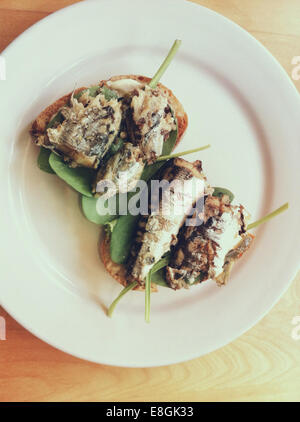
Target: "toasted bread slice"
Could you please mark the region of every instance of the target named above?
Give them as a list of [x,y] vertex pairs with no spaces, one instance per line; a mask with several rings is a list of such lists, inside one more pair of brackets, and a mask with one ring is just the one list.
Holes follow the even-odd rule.
[[[62,97],[42,111],[40,114],[32,124],[31,133],[34,137],[37,137],[44,134],[47,127],[51,119],[59,110],[62,107],[68,103],[72,94],[72,92]],[[188,123],[188,118],[180,102],[174,95],[172,91],[163,85],[159,83],[158,86],[167,94],[169,102],[176,116],[178,124],[178,134],[175,146],[179,143],[187,127]],[[114,76],[107,80],[102,80],[99,84],[99,86],[103,86],[106,82],[111,81],[115,81],[121,79],[132,79],[138,81],[142,83],[148,83],[151,79],[147,77],[138,75],[122,75],[118,76]],[[75,94],[87,88],[86,87],[82,87],[75,90],[74,93]]]
[[[110,255],[110,242],[109,235],[106,235],[102,241],[99,245],[99,250],[100,256],[105,267],[109,274],[117,281],[122,285],[125,286],[127,285],[126,276],[126,269],[124,265],[118,264],[112,261]],[[151,285],[151,292],[157,292],[157,287],[153,282]],[[144,291],[144,286],[139,285],[133,289],[135,290]]]

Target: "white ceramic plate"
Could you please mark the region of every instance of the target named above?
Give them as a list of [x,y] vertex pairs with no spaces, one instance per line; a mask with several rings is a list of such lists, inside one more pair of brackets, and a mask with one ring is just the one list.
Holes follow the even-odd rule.
[[[153,366],[174,363],[203,355],[228,343],[255,324],[274,304],[284,292],[298,267],[299,239],[299,172],[300,103],[298,93],[281,67],[259,43],[241,28],[223,17],[205,8],[180,0],[148,1],[103,0],[79,3],[52,15],[33,26],[9,46],[5,52],[7,80],[0,82],[1,171],[1,304],[26,328],[52,345],[73,355],[96,362],[124,366]],[[289,200],[290,210],[258,230],[255,245],[236,267],[228,286],[219,289],[212,281],[187,291],[173,291],[161,288],[158,294],[152,294],[151,324],[144,323],[144,294],[131,291],[117,308],[113,319],[107,318],[103,308],[112,301],[120,290],[120,286],[106,273],[98,257],[97,246],[100,229],[83,218],[78,205],[78,195],[55,176],[43,173],[36,166],[37,149],[30,141],[28,130],[30,123],[41,110],[74,87],[96,82],[115,74],[154,74],[175,38],[183,39],[181,50],[163,78],[163,83],[172,88],[187,110],[190,121],[188,131],[179,148],[183,150],[211,142],[212,148],[190,158],[201,158],[211,184],[230,188],[256,219]]]

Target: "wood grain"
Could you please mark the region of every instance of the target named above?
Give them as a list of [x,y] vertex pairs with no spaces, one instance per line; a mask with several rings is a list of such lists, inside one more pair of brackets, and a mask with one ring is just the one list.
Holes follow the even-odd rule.
[[[300,341],[293,340],[291,334],[293,327],[291,321],[295,315],[300,315],[300,273],[281,300],[263,320],[241,337],[229,345],[206,356],[181,364],[165,367],[146,369],[129,369],[97,365],[74,358],[49,346],[29,333],[16,322],[0,307],[0,315],[5,317],[7,325],[7,341],[0,341],[0,401],[185,401],[300,401]],[[300,33],[300,0],[290,0],[286,2],[279,0],[197,0],[196,3],[210,8],[228,17],[246,29],[268,48],[290,74],[292,70],[291,57],[300,55],[299,37]],[[71,0],[30,0],[0,0],[0,52],[14,39],[33,23],[60,8],[76,2]],[[300,91],[300,80],[295,85]]]

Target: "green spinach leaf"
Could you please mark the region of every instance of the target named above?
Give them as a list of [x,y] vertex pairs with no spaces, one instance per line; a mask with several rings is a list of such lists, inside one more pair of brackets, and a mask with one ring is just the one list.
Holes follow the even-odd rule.
[[88,88],[89,94],[92,97],[96,97],[99,93],[99,87],[97,84],[96,86],[92,86]]
[[119,217],[118,219],[111,236],[110,247],[110,253],[112,261],[121,264],[125,263],[129,255],[131,245],[136,228],[138,220],[140,216],[139,215],[135,216],[129,214]]
[[49,158],[51,154],[51,150],[43,147],[41,147],[39,153],[37,160],[37,164],[40,169],[41,170],[47,173],[54,174],[56,174],[55,173],[49,164]]
[[234,198],[234,194],[229,190],[225,188],[219,187],[214,187],[213,197],[214,196],[221,198],[223,195],[227,195],[229,197],[230,203],[232,202]]
[[118,99],[118,95],[117,92],[112,90],[105,86],[104,85],[101,89],[98,84],[97,86],[92,86],[86,89],[84,89],[75,94],[74,97],[75,98],[78,100],[84,92],[89,91],[89,95],[92,97],[96,97],[99,93],[100,92],[104,95],[106,100],[109,101],[112,99]]
[[54,127],[56,124],[61,124],[64,120],[64,118],[61,112],[59,111],[58,113],[54,115],[54,116],[50,121],[47,126],[47,129],[50,128]]
[[86,89],[84,89],[80,91],[75,94],[74,93],[74,98],[78,100],[79,100],[79,99],[83,93],[84,93],[88,90]]
[[124,143],[124,141],[119,137],[117,137],[112,144],[109,151],[110,155],[111,156],[117,153],[122,147]]
[[92,197],[91,186],[93,179],[95,176],[95,171],[91,169],[80,167],[75,168],[71,168],[66,164],[63,161],[58,155],[52,152],[49,158],[49,163],[54,172],[63,180],[68,184],[74,189],[85,196]]
[[118,93],[116,91],[112,90],[105,86],[104,85],[101,89],[101,91],[105,97],[106,100],[109,101],[112,99],[118,99]]
[[116,219],[116,215],[112,215],[108,213],[104,215],[101,215],[97,213],[97,211],[96,207],[98,198],[90,197],[88,197],[84,195],[83,194],[81,199],[82,203],[82,210],[85,217],[90,221],[98,225],[104,225]]
[[164,269],[169,263],[171,253],[169,252],[163,257],[152,267],[151,272],[151,282],[164,287],[170,287],[165,280],[165,276]]
[[165,280],[165,276],[164,267],[154,273],[152,273],[151,278],[151,282],[152,282],[163,287],[166,287],[170,288],[170,287]]

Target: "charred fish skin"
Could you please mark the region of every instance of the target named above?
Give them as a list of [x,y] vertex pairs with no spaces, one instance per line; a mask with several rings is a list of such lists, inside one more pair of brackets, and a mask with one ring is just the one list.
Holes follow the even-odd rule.
[[121,122],[121,106],[117,99],[113,98],[107,102],[104,95],[100,93],[95,97],[90,97],[86,91],[78,100],[72,95],[70,100],[70,104],[61,108],[59,112],[62,117],[62,122],[58,122],[54,127],[47,128],[44,136],[40,136],[35,142],[39,145],[51,149],[64,157],[65,161],[69,162],[71,166],[75,167],[79,165],[96,169],[100,161],[107,152],[119,131]]
[[133,189],[136,185],[142,174],[144,168],[144,164],[141,156],[140,149],[129,142],[125,142],[121,150],[112,156],[108,161],[105,166],[101,166],[97,174],[94,189],[95,196],[99,197],[103,195],[104,191],[102,187],[104,181],[110,181],[114,185],[105,193],[106,199],[118,193],[124,193]]
[[171,131],[176,129],[176,120],[168,103],[168,99],[164,92],[159,88],[153,89],[146,85],[141,88],[133,90],[130,107],[128,111],[127,120],[128,131],[134,144],[139,146],[143,155],[145,161],[149,164],[153,163],[162,153],[164,141],[167,139]]
[[[177,189],[162,190],[162,194],[157,207],[149,210],[149,215],[140,219],[136,238],[131,251],[131,255],[127,264],[127,274],[128,280],[137,282],[143,284],[148,273],[156,262],[167,252],[170,250],[172,244],[177,241],[177,235],[181,226],[185,220],[188,213],[198,198],[204,195],[206,183],[206,179],[202,173],[201,161],[190,163],[180,158],[175,158],[167,162],[160,171],[158,177],[159,181],[173,182],[182,181],[188,184],[183,184],[190,193],[188,200],[183,206],[179,206],[178,193]],[[177,210],[170,213],[170,209]]]
[[[209,195],[205,201],[203,224],[193,227],[183,227],[179,235],[179,242],[173,250],[170,262],[166,269],[166,279],[171,288],[176,289],[187,287],[196,282],[211,279],[218,281],[222,279],[221,275],[224,271],[227,253],[229,254],[238,247],[244,246],[245,250],[250,246],[249,237],[246,233],[246,221],[249,217],[243,206],[235,206],[230,204],[229,199],[226,195],[220,198]],[[243,242],[246,237],[247,241]]]

